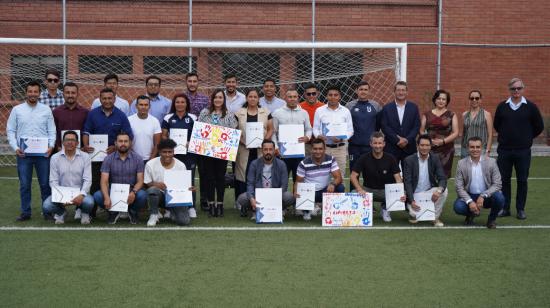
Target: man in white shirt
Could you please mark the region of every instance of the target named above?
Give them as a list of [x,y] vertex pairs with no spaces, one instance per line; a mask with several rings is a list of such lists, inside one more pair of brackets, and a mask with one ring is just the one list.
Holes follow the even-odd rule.
[[157,146],[161,139],[162,132],[158,120],[149,114],[150,104],[150,100],[148,96],[142,95],[137,98],[137,113],[128,118],[134,135],[133,146],[133,150],[142,157],[143,160],[146,161],[157,156]]
[[259,102],[260,106],[267,109],[272,113],[286,104],[285,100],[282,99],[275,96],[276,92],[276,88],[275,79],[268,78],[264,81],[263,88],[263,92],[264,96],[260,98]]
[[[159,207],[165,208],[169,215],[164,215],[172,218],[180,226],[188,225],[191,220],[189,211],[193,207],[180,206],[174,207],[169,210],[166,209],[165,198],[166,185],[164,182],[164,172],[167,170],[187,170],[185,164],[174,158],[174,151],[176,144],[172,139],[164,139],[157,146],[160,156],[152,159],[145,165],[144,182],[147,188],[147,195],[150,212],[150,217],[146,226],[155,226],[159,220]],[[190,190],[196,189],[191,186]]]
[[457,214],[466,216],[465,225],[473,225],[474,218],[480,215],[481,209],[486,208],[491,209],[486,226],[490,229],[496,228],[496,219],[499,212],[504,206],[505,200],[503,193],[501,192],[502,186],[501,176],[495,159],[481,155],[482,151],[482,141],[480,137],[471,137],[468,141],[469,156],[459,161],[457,167],[455,181],[458,198],[454,203],[454,210]]
[[[327,92],[327,104],[318,108],[315,112],[313,130],[313,135],[317,138],[323,139],[327,145],[326,153],[334,157],[337,162],[343,177],[345,177],[345,173],[347,161],[348,153],[347,149],[348,145],[348,140],[353,136],[354,132],[351,114],[349,110],[340,104],[341,92],[338,86],[330,86]],[[342,135],[332,135],[335,131]]]
[[[117,74],[107,74],[104,78],[104,87],[113,90],[115,97],[115,101],[114,106],[121,110],[127,117],[130,113],[130,107],[128,102],[119,96],[117,94],[118,85],[119,81]],[[99,97],[92,102],[91,109],[93,109],[101,106],[101,103]]]
[[238,81],[236,75],[232,74],[227,74],[224,78],[224,84],[226,89],[225,92],[226,100],[226,104],[228,111],[234,113],[240,109],[244,104],[246,102],[246,98],[244,94],[236,90],[238,85]]

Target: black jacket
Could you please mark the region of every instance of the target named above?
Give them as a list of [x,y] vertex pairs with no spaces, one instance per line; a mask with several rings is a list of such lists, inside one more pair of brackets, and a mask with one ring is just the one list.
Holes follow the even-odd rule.
[[[410,203],[414,200],[413,196],[418,183],[419,171],[418,154],[416,153],[405,158],[403,165],[403,180],[407,199]],[[447,179],[441,163],[437,155],[430,153],[428,160],[428,167],[429,179],[431,187],[441,187],[445,191],[447,184]]]

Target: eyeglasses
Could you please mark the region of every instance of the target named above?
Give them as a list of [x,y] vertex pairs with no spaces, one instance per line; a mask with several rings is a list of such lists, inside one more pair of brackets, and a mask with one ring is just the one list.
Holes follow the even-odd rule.
[[306,92],[305,95],[308,96],[313,96],[317,95],[317,92]]
[[64,139],[63,142],[76,142],[74,143],[79,142],[75,139]]
[[523,89],[525,87],[512,87],[508,89],[511,91],[519,91]]
[[478,101],[482,98],[480,97],[470,97],[469,99],[473,101]]
[[46,80],[50,83],[55,83],[59,82],[59,79],[49,78]]

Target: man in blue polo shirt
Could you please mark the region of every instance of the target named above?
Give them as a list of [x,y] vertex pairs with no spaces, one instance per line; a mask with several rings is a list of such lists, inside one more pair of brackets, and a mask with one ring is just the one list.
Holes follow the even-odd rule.
[[[159,122],[161,124],[165,115],[169,113],[171,106],[172,102],[167,98],[160,94],[161,84],[161,79],[154,75],[152,75],[146,78],[146,94],[150,99],[150,108],[149,113],[156,118]],[[137,103],[135,99],[130,106],[130,116],[137,113],[136,103]]]
[[[123,131],[128,133],[131,139],[133,139],[133,135],[129,121],[125,114],[119,108],[114,108],[115,94],[113,90],[109,88],[103,88],[100,93],[100,97],[101,107],[91,110],[88,114],[82,134],[83,147],[82,150],[88,153],[93,153],[94,149],[89,146],[89,135],[98,134],[104,134],[108,135],[108,144],[107,153],[110,154],[114,152],[115,148],[114,144],[118,133]],[[92,162],[92,185],[89,191],[94,192],[99,190],[99,186],[101,162]]]

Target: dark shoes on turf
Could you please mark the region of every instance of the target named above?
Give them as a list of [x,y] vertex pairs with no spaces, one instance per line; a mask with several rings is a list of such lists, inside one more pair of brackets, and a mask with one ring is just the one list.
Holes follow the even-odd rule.
[[486,225],[488,229],[496,229],[496,224],[495,220],[489,220]]
[[464,223],[465,226],[473,226],[474,224],[474,216],[466,216]]
[[499,217],[506,217],[511,216],[511,215],[510,211],[506,209],[503,209],[499,211],[498,216]]
[[524,220],[527,218],[524,210],[518,210],[517,214],[516,218],[517,216],[517,219]]
[[110,210],[107,222],[108,224],[112,225],[116,224],[116,223],[120,216],[120,212],[111,212]]
[[31,219],[31,215],[23,214],[22,214],[16,218],[16,221],[21,222],[26,221]]

